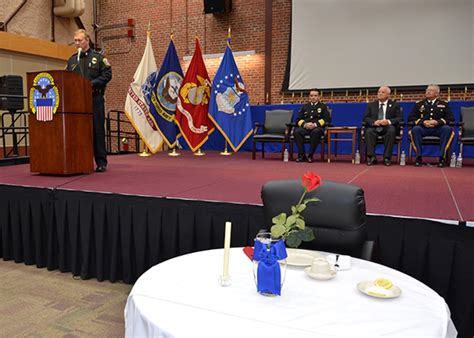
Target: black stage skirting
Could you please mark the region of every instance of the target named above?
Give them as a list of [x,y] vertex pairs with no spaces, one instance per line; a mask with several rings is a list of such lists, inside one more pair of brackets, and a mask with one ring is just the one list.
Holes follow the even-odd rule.
[[[232,247],[253,245],[253,237],[263,226],[263,206],[253,205],[146,197],[0,185],[0,254],[3,259],[69,273],[84,278],[132,283],[150,267],[175,256],[197,251],[222,247],[225,221],[232,221]],[[447,302],[460,337],[474,335],[474,229],[426,220],[398,218],[381,216],[368,216],[368,226],[369,238],[376,241],[374,261],[410,275],[428,285],[442,296]]]

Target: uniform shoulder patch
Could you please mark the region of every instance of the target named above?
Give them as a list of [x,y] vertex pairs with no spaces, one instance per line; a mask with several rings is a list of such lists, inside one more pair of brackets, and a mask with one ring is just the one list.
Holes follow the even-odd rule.
[[105,66],[110,67],[111,66],[108,60],[106,59],[108,58],[103,58],[103,62]]

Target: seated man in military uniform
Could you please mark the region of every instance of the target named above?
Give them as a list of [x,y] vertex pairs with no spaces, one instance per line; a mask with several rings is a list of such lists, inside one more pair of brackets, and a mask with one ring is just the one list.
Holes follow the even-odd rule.
[[447,102],[439,99],[440,87],[433,84],[428,86],[426,90],[425,99],[416,103],[409,116],[409,121],[415,124],[410,133],[411,142],[416,152],[416,157],[415,166],[422,166],[422,138],[425,136],[436,136],[440,138],[439,158],[438,167],[444,167],[446,159],[445,156],[454,136],[454,131],[449,125],[450,122],[454,122],[454,116]]
[[[316,149],[322,135],[324,135],[324,128],[331,121],[331,117],[327,107],[324,103],[320,102],[319,89],[311,89],[309,93],[309,102],[303,105],[300,111],[296,122],[297,126],[294,131],[294,137],[298,151],[298,155],[297,162],[302,162],[306,161],[311,162],[313,161],[313,155]],[[305,135],[310,135],[310,146],[308,156],[305,155],[304,140]]]

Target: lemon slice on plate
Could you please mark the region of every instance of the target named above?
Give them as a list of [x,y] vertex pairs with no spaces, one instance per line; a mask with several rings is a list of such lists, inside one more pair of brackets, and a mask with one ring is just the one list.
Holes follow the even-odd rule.
[[374,280],[374,285],[388,290],[389,289],[393,286],[393,283],[388,279],[383,278],[379,278]]

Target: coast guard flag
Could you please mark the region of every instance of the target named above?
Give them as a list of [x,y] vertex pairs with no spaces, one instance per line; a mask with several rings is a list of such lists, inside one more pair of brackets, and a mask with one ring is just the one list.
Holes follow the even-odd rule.
[[152,48],[150,36],[148,31],[145,50],[143,56],[131,82],[127,94],[124,110],[127,116],[141,138],[151,152],[156,153],[162,144],[163,139],[150,112],[150,107],[152,104],[152,94],[153,88],[152,83],[156,76],[157,68]]
[[183,74],[174,44],[172,39],[170,41],[167,52],[160,70],[155,79],[151,81],[153,89],[151,95],[151,100],[153,104],[150,106],[150,110],[161,134],[161,135],[170,148],[174,147],[176,143],[177,133],[178,129],[175,123],[175,116],[178,93],[180,87],[183,79]]
[[211,83],[204,63],[198,39],[196,38],[195,51],[179,91],[176,113],[176,122],[181,132],[187,143],[193,152],[200,148],[207,140],[209,134],[215,129],[208,115]]
[[221,63],[213,81],[209,110],[209,114],[212,120],[230,145],[234,152],[237,152],[252,133],[252,121],[248,95],[233,56],[229,43],[228,43]]

